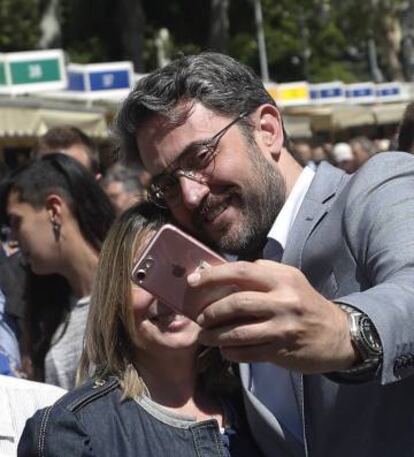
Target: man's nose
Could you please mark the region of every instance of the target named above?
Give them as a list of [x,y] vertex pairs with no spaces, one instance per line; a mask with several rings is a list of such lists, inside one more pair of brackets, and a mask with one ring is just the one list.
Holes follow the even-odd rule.
[[178,177],[180,185],[182,198],[182,201],[185,207],[190,210],[195,209],[199,206],[204,198],[209,192],[209,188],[207,184],[202,182],[196,181],[184,176]]

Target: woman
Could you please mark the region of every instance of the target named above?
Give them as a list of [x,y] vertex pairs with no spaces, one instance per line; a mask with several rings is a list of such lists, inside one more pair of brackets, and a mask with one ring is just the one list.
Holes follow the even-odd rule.
[[89,296],[102,242],[114,218],[114,212],[108,199],[92,175],[74,159],[62,154],[50,154],[14,172],[2,186],[2,204],[10,225],[13,238],[18,241],[22,254],[29,267],[25,294],[27,327],[23,340],[23,351],[31,365],[28,369],[30,378],[70,389],[74,387],[76,372],[82,349],[82,343],[89,305]]
[[174,312],[155,300],[149,293],[133,284],[130,279],[133,264],[152,235],[166,220],[166,215],[152,204],[144,203],[125,212],[110,230],[101,252],[91,303],[80,377],[92,376],[92,380],[67,395],[52,407],[38,413],[29,421],[19,447],[19,457],[33,456],[36,452],[44,456],[151,456],[202,457],[225,456],[249,457],[261,455],[250,436],[240,409],[239,384],[228,363],[223,361],[218,350],[207,351],[198,344],[199,328],[196,323]]

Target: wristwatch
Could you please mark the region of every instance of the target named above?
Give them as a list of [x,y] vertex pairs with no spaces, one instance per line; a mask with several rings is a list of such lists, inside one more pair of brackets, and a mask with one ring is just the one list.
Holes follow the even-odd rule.
[[368,371],[373,371],[381,364],[383,355],[383,349],[379,335],[372,321],[367,315],[351,306],[340,304],[339,307],[347,313],[349,329],[352,343],[360,356],[361,361],[349,369],[341,371],[342,373],[355,374],[364,373]]

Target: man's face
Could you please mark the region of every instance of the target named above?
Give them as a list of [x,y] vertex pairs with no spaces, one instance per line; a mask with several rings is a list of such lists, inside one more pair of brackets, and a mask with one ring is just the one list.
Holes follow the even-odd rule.
[[110,181],[104,188],[105,193],[106,193],[115,209],[115,210],[118,215],[120,214],[135,204],[142,200],[141,194],[135,193],[127,192],[124,187],[123,183],[119,181]]
[[356,141],[352,143],[352,149],[355,160],[357,167],[359,167],[363,164],[369,159],[369,155],[368,153],[361,144],[357,141]]
[[[183,176],[178,177],[180,189],[178,197],[173,200],[166,201],[176,220],[183,226],[211,245],[222,251],[234,254],[251,253],[262,246],[273,223],[285,200],[285,184],[270,153],[254,140],[256,132],[252,132],[252,139],[248,140],[236,123],[224,135],[218,144],[212,173],[209,173],[204,182],[198,182]],[[160,116],[156,115],[149,119],[137,132],[137,142],[143,163],[152,176],[158,175],[177,159],[184,150],[192,143],[208,140],[227,125],[232,119],[219,116],[199,104],[195,104],[190,114],[183,124],[171,125]]]

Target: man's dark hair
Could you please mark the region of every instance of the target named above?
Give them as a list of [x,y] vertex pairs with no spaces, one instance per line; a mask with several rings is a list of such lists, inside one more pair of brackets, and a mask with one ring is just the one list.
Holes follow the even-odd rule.
[[398,140],[398,150],[407,152],[414,153],[414,101],[413,103],[408,104],[406,108],[401,122],[399,127]]
[[51,128],[42,136],[38,140],[32,150],[32,155],[35,159],[46,153],[59,152],[72,146],[77,145],[82,146],[90,162],[90,171],[95,174],[99,173],[100,169],[99,153],[95,143],[91,138],[80,129],[74,126],[68,125],[64,125]]
[[[192,102],[200,102],[203,106],[217,114],[228,117],[235,117],[244,112],[250,113],[263,104],[277,105],[265,88],[262,81],[250,68],[230,57],[219,53],[206,52],[201,54],[182,57],[140,79],[134,89],[124,102],[117,116],[116,123],[116,133],[120,142],[121,155],[128,162],[140,161],[139,153],[136,142],[136,131],[144,122],[154,114],[160,114],[166,117],[172,122],[180,123],[188,116],[191,106],[178,110],[177,106],[179,102],[187,101]],[[248,118],[239,121],[244,133],[248,136],[251,129]]]

